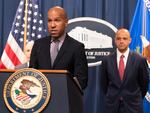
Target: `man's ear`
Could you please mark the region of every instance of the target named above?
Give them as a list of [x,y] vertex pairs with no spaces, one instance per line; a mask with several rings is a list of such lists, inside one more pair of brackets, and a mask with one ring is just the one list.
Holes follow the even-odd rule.
[[130,44],[132,40],[130,37]]
[[64,20],[66,21],[65,24],[66,28],[68,25],[68,19]]

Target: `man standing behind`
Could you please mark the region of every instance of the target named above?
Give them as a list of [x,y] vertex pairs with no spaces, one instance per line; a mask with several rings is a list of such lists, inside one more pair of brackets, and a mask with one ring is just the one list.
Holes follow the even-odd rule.
[[102,62],[102,73],[101,84],[103,91],[105,95],[105,109],[104,113],[143,113],[143,99],[148,89],[148,73],[146,59],[134,52],[131,52],[128,47],[131,41],[129,30],[122,28],[117,31],[115,38],[115,42],[117,49],[114,53],[104,58]]
[[83,90],[87,85],[88,76],[88,69],[86,57],[85,53],[84,44],[81,43],[75,40],[69,36],[68,35],[65,31],[66,28],[68,23],[68,20],[66,12],[64,9],[58,6],[56,6],[48,10],[48,30],[50,34],[50,36],[43,38],[40,39],[36,41],[35,42],[32,50],[30,62],[30,67],[38,69],[63,69],[67,70],[71,73],[73,77],[77,77],[78,80]]
[[26,56],[26,60],[24,64],[18,65],[14,68],[17,69],[28,68],[29,66],[29,62],[32,48],[34,44],[34,43],[33,39],[32,41],[30,41],[26,44],[24,52],[25,56]]

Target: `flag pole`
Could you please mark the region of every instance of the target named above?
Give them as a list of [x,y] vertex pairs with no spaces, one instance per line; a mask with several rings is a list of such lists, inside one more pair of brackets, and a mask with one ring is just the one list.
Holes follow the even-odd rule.
[[24,32],[24,43],[23,52],[25,49],[27,37],[27,24],[28,10],[28,0],[25,0],[25,16],[24,25],[25,23]]

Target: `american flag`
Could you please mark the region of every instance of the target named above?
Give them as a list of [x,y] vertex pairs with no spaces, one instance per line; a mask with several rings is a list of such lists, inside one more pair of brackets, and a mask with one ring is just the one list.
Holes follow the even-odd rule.
[[20,93],[20,94],[16,96],[16,99],[19,101],[27,101],[28,99],[28,101],[32,99],[31,97],[26,94]]
[[[25,35],[24,29],[27,28],[26,33],[27,38],[26,42],[33,40],[35,40],[44,37],[46,34],[46,30],[45,30],[42,18],[40,11],[39,4],[38,5],[39,1],[37,0],[26,0],[21,0],[16,13],[13,24],[4,49],[0,62],[0,69],[14,69],[16,65],[22,64],[24,63],[26,58],[23,52],[24,42],[24,33]],[[26,11],[27,13],[27,18],[25,18],[26,16],[25,17]],[[27,23],[25,26],[25,21],[27,21]],[[26,5],[27,7],[27,11],[25,9],[26,9]],[[27,3],[27,5],[25,4]]]

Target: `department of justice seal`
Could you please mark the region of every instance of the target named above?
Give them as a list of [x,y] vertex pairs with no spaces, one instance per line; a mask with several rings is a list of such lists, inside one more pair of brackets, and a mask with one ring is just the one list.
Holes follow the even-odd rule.
[[21,69],[12,74],[8,79],[5,84],[3,94],[5,103],[9,110],[14,113],[38,113],[42,111],[48,103],[50,98],[51,93],[50,86],[48,79],[39,71],[35,69],[27,68],[23,69]]
[[115,48],[114,37],[115,37],[115,33],[117,30],[117,28],[115,26],[108,22],[104,20],[96,18],[90,17],[77,17],[79,18],[74,18],[69,20],[67,28],[68,35],[72,37],[80,42],[82,42],[85,46],[85,52],[88,63],[88,67],[92,67],[96,66],[101,65],[101,60],[102,62],[103,57],[107,56],[113,52],[114,52]]

